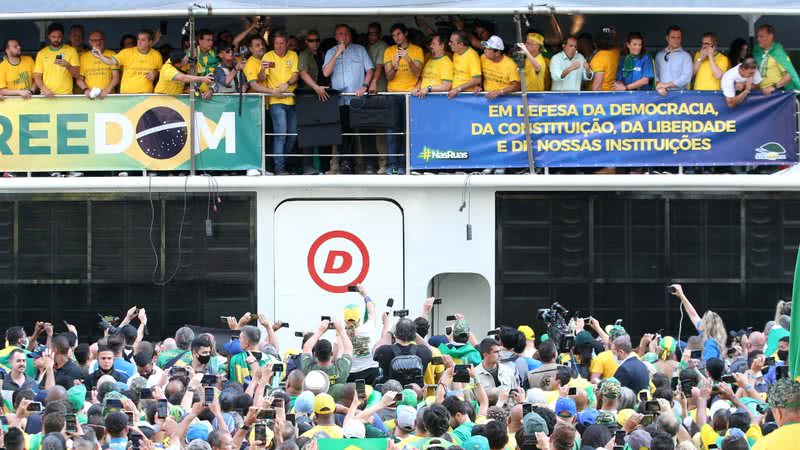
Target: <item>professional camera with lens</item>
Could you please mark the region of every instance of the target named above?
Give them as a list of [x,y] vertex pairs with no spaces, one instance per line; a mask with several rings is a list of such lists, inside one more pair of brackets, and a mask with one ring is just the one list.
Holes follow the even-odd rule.
[[547,327],[547,333],[549,338],[557,347],[561,352],[562,346],[562,340],[564,336],[571,334],[568,324],[568,310],[557,302],[553,302],[549,308],[542,308],[537,311],[537,317],[546,323]]
[[105,316],[98,314],[100,318],[99,327],[103,330],[108,330],[108,334],[111,335],[116,334],[118,328],[112,324],[120,319],[118,317],[110,316]]

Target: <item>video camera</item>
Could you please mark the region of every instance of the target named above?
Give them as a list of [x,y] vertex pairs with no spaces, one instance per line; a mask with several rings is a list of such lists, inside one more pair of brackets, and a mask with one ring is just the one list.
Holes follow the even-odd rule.
[[119,317],[109,315],[105,316],[98,314],[100,318],[99,327],[103,330],[108,330],[109,335],[117,334],[118,328],[112,324],[119,320]]
[[570,330],[568,324],[568,319],[569,311],[557,302],[553,302],[549,308],[542,308],[537,310],[537,317],[546,323],[548,336],[551,341],[561,350],[562,348],[562,340],[565,336],[573,334]]

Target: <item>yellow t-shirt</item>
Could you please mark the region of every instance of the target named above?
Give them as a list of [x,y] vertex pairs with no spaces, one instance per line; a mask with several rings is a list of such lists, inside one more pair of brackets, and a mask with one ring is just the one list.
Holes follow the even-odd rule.
[[484,91],[493,91],[502,89],[510,86],[512,82],[519,81],[519,75],[516,64],[510,57],[503,55],[501,60],[497,64],[484,55],[481,55],[481,65],[483,80],[483,87]]
[[[275,89],[282,83],[287,83],[294,73],[298,73],[299,69],[299,59],[296,52],[289,50],[283,57],[279,56],[275,51],[271,51],[265,54],[261,61],[271,61],[275,63],[275,67],[267,69],[265,82],[267,87]],[[276,104],[295,105],[295,99],[291,96],[283,98],[269,97],[269,105]],[[288,86],[288,92],[294,92],[297,86],[297,83]]]
[[160,71],[162,64],[162,58],[160,53],[154,49],[150,49],[147,54],[142,54],[136,47],[121,50],[114,58],[123,70],[120,87],[120,93],[152,93],[154,90],[154,82],[144,76],[151,71]]
[[33,75],[35,64],[33,58],[24,55],[20,57],[20,62],[16,65],[11,64],[6,57],[0,64],[0,89],[10,89],[14,90],[29,89],[33,86]]
[[602,379],[610,378],[614,376],[619,366],[610,350],[606,350],[595,356],[590,363],[590,373],[600,373]]
[[470,48],[462,54],[454,53],[453,57],[454,77],[452,87],[456,88],[470,81],[474,78],[480,77],[482,73],[480,57],[474,49]]
[[162,66],[157,84],[156,84],[154,92],[158,94],[179,95],[184,93],[186,84],[182,81],[176,80],[173,78],[181,72],[168,61]]
[[433,58],[428,61],[423,70],[420,86],[423,90],[428,86],[436,86],[440,84],[444,81],[453,81],[453,64],[451,59],[446,54],[438,58]]
[[601,86],[601,91],[613,91],[618,69],[619,55],[609,50],[600,50],[595,53],[590,62],[590,67],[594,73],[604,72],[603,80]]
[[759,438],[751,450],[795,449],[797,448],[798,436],[800,436],[800,423],[793,423],[780,427],[766,436]]
[[[426,368],[423,379],[424,384],[434,385],[444,371],[444,365],[436,365],[429,363]],[[440,351],[436,348],[431,348],[431,352],[433,357],[441,357],[442,355]]]
[[[713,74],[709,60],[704,60],[700,65],[694,79],[693,89],[706,91],[711,90],[721,90],[721,79],[716,79]],[[717,52],[714,57],[714,60],[716,64],[723,73],[729,69],[729,61],[727,57],[721,53]],[[700,52],[696,52],[694,55],[694,62],[700,58]]]
[[[397,69],[393,79],[389,80],[387,86],[387,90],[393,92],[405,92],[410,91],[415,88],[418,78],[410,71],[410,63],[403,58],[399,60]],[[421,67],[425,59],[421,47],[410,43],[406,50],[411,60],[418,63]],[[383,58],[384,65],[393,63],[394,59],[398,52],[398,46],[394,45],[387,48],[384,53]]]
[[[261,60],[251,55],[247,60],[245,65],[244,70],[245,77],[247,82],[258,81],[258,75],[261,69]],[[261,85],[266,85],[262,80]]]
[[43,48],[37,53],[35,62],[34,73],[42,73],[44,86],[51,90],[55,94],[72,94],[73,86],[73,77],[67,69],[54,63],[56,59],[56,55],[63,54],[63,59],[73,66],[79,67],[79,57],[75,49],[68,45],[62,45],[62,48],[54,49],[49,46]]
[[765,73],[762,74],[762,82],[760,83],[760,87],[764,87],[774,85],[780,81],[783,77],[787,71],[772,57],[767,55],[767,64]]
[[545,91],[545,84],[546,74],[548,73],[546,60],[541,54],[537,54],[534,58],[540,66],[540,70],[536,72],[531,62],[526,59],[525,66],[525,75],[526,87],[529,92]]
[[[80,56],[80,73],[84,78],[86,85],[90,88],[96,87],[102,89],[106,88],[112,80],[112,70],[120,70],[117,65],[107,66],[90,52],[83,52]],[[107,49],[102,52],[104,56],[113,58],[116,54],[111,50]]]
[[317,425],[301,435],[301,437],[306,437],[313,438],[315,434],[320,433],[326,433],[329,438],[336,439],[343,439],[343,429],[336,425]]

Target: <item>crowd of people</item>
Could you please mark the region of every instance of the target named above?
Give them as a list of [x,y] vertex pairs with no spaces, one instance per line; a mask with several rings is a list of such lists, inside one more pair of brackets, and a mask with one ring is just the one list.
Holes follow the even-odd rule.
[[[294,93],[301,86],[327,102],[333,91],[358,96],[381,92],[404,92],[423,99],[428,93],[442,93],[451,99],[467,92],[485,96],[489,100],[521,90],[519,64],[523,64],[526,91],[599,91],[654,90],[665,96],[671,90],[721,90],[730,108],[739,105],[756,89],[767,95],[777,90],[800,89],[800,80],[784,48],[775,39],[775,29],[766,23],[758,28],[757,45],[750,49],[746,39],[735,39],[727,53],[721,50],[714,32],[701,35],[700,50],[692,54],[683,49],[682,29],[674,24],[666,30],[664,47],[651,57],[641,33],[631,31],[623,43],[618,42],[616,30],[607,26],[593,35],[586,33],[557,38],[561,45],[547,45],[542,31],[530,29],[523,42],[508,44],[495,34],[491,23],[476,21],[469,26],[458,16],[434,29],[419,17],[415,29],[400,23],[391,26],[388,37],[377,22],[369,25],[366,34],[359,35],[347,24],[336,25],[332,38],[326,38],[317,30],[308,30],[301,36],[291,36],[281,30],[270,32],[267,18],[255,17],[237,34],[200,29],[196,34],[196,53],[189,55],[187,38],[179,50],[165,44],[156,49],[161,34],[146,30],[122,38],[119,51],[110,50],[101,31],[90,31],[86,46],[83,26],[71,26],[67,38],[63,25],[51,22],[46,31],[47,43],[33,58],[24,55],[18,39],[5,39],[5,57],[0,66],[0,95],[28,98],[37,93],[47,97],[80,93],[97,100],[113,94],[183,94],[193,83],[206,100],[216,93],[252,92],[266,94],[272,131],[271,156],[274,173],[281,174],[293,169],[304,174],[320,174],[319,165],[296,148],[297,116]],[[328,173],[405,173],[404,146],[396,128],[390,128],[381,136],[343,136],[341,155],[361,154],[359,161],[349,157],[333,158]],[[342,121],[347,129],[346,118],[351,97],[341,97]],[[296,165],[287,162],[287,155],[300,156]]]
[[537,337],[531,325],[499,326],[480,339],[462,314],[451,316],[444,335],[432,335],[430,319],[438,299],[427,298],[417,318],[378,305],[359,284],[361,302],[347,305],[337,320],[326,315],[312,332],[294,331],[303,340],[300,348],[287,348],[276,335],[285,325],[262,314],[245,313],[241,318],[224,317],[231,339],[220,342],[219,333],[196,333],[186,325],[169,338],[156,342],[147,336],[147,312],[133,306],[119,324],[104,322],[105,335],[92,343],[71,324],[59,334],[50,323],[37,322],[30,337],[21,325],[5,330],[6,346],[0,353],[3,401],[0,447],[10,450],[184,449],[197,450],[318,450],[348,448],[442,450],[725,449],[800,449],[800,383],[788,375],[791,302],[778,302],[775,319],[761,328],[726,332],[722,318],[713,311],[697,312],[679,284],[669,287],[697,332],[668,336],[662,331],[633,340],[620,322],[604,326],[592,317],[571,317],[561,305],[539,310],[537,328],[545,325],[548,332]]

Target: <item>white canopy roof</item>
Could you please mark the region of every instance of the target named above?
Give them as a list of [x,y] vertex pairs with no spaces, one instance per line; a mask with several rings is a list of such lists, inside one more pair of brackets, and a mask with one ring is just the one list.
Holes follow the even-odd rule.
[[[256,0],[128,0],[0,0],[0,20],[20,20],[116,17],[178,17],[187,15],[189,7],[193,6],[197,15],[380,15],[453,14],[508,14],[531,11],[535,12],[617,14],[703,14],[726,15],[800,15],[800,1],[763,0],[759,2],[738,0],[713,1],[703,0],[676,0],[664,1],[642,0],[428,0],[280,0],[274,1]],[[196,7],[210,5],[210,9]]]

